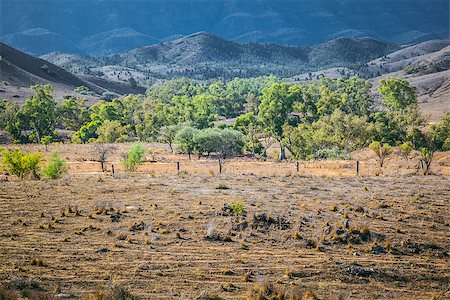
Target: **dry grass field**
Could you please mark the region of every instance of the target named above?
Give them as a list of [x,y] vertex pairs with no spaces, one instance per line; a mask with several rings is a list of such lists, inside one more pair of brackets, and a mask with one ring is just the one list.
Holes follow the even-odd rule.
[[[449,155],[444,153],[437,156],[433,176],[413,176],[415,161],[407,163],[395,157],[387,161],[385,169],[379,170],[369,152],[355,153],[362,166],[360,177],[355,177],[354,162],[328,162],[302,163],[298,174],[293,163],[259,162],[243,159],[226,162],[223,174],[217,174],[217,162],[205,159],[188,161],[185,157],[168,154],[164,149],[146,157],[154,163],[147,163],[134,174],[125,174],[120,167],[120,153],[125,151],[129,145],[121,145],[111,158],[117,169],[114,179],[109,172],[101,173],[99,164],[91,161],[89,145],[60,145],[59,150],[69,162],[69,175],[59,180],[21,181],[3,176],[0,186],[0,282],[4,287],[0,293],[0,299],[13,299],[19,292],[31,299],[108,299],[112,293],[126,295],[125,290],[140,299],[450,299],[450,204]],[[261,293],[271,294],[271,290],[285,294],[286,298],[262,298]],[[33,152],[43,147],[31,145],[22,148]],[[181,161],[181,173],[177,174],[175,161]]]

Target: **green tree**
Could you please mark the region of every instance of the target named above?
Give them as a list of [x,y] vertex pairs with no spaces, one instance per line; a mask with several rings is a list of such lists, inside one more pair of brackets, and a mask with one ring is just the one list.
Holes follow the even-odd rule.
[[172,153],[174,152],[173,145],[175,141],[176,134],[177,134],[181,127],[182,126],[176,125],[170,125],[162,128],[162,131],[160,137],[160,141],[164,143],[168,144],[169,147]]
[[383,167],[384,163],[384,161],[392,152],[393,151],[390,145],[386,144],[387,143],[381,144],[381,143],[377,141],[373,141],[369,146],[370,149],[375,152],[379,160],[380,167]]
[[98,138],[97,129],[102,125],[102,121],[98,120],[99,119],[95,119],[82,126],[79,131],[72,135],[71,139],[73,143],[87,143],[87,142],[96,140]]
[[50,144],[52,137],[53,136],[45,136],[41,138],[41,144],[44,145],[45,145],[45,150],[48,151],[48,145]]
[[409,141],[407,141],[400,145],[400,152],[403,158],[407,161],[410,159],[410,155],[411,153],[414,149],[414,145]]
[[211,95],[201,94],[193,97],[192,101],[194,108],[194,112],[192,118],[192,120],[196,127],[200,129],[212,126],[212,122],[218,119],[218,117],[215,111],[215,107],[212,101],[213,99]]
[[285,148],[282,142],[283,136],[283,128],[288,122],[289,114],[291,113],[294,101],[301,101],[301,91],[299,87],[295,85],[290,86],[290,85],[283,83],[276,83],[271,86],[264,89],[261,99],[261,103],[259,109],[259,115],[260,119],[267,131],[271,132],[278,141],[280,145],[280,160],[286,159]]
[[111,121],[110,120],[106,120],[97,128],[96,132],[98,136],[98,142],[109,143],[124,142],[129,140],[128,134],[129,130],[129,125],[123,127],[120,122],[115,120]]
[[191,159],[191,154],[196,148],[194,137],[197,133],[198,131],[199,130],[191,127],[184,127],[178,131],[175,138],[175,143],[177,146],[177,150],[183,153],[187,153],[189,155],[189,159]]
[[64,129],[76,131],[80,129],[83,124],[89,122],[89,112],[88,108],[86,104],[86,99],[80,98],[74,99],[70,98],[63,101],[59,108],[60,121]]
[[197,131],[194,137],[194,141],[195,147],[198,152],[199,158],[203,153],[207,153],[208,157],[212,153],[219,151],[219,147],[223,142],[221,132],[222,130],[215,128],[208,128]]
[[432,162],[436,151],[446,151],[450,150],[450,111],[447,111],[445,117],[437,124],[433,124],[428,131],[424,132],[417,129],[413,130],[409,137],[415,149],[419,151],[421,155],[421,159],[420,163],[419,168],[422,169],[424,175],[429,175]]
[[390,110],[401,110],[412,104],[417,104],[417,98],[416,91],[415,87],[412,87],[407,80],[398,78],[388,78],[386,79],[381,79],[379,85],[378,90],[382,97],[381,104]]
[[236,130],[226,128],[220,131],[220,138],[221,142],[218,146],[218,150],[220,158],[224,159],[230,157],[241,154],[245,143],[243,134]]
[[18,113],[20,110],[20,106],[16,103],[6,100],[0,100],[0,129],[3,129],[14,138],[14,143],[21,143],[26,141],[26,137],[24,135],[20,126],[20,121],[18,118]]
[[28,129],[32,131],[32,133],[28,138],[32,141],[40,143],[42,137],[47,135],[52,136],[54,135],[56,125],[58,120],[57,105],[53,97],[53,90],[51,85],[35,85],[31,87],[35,92],[31,99],[27,99],[24,105],[18,114],[18,119],[21,124],[21,128],[25,130]]
[[262,131],[262,125],[256,117],[253,112],[249,112],[249,113],[241,115],[236,118],[233,128],[242,132],[245,136],[245,143],[244,150],[251,153],[252,157],[256,154],[261,154],[263,146],[259,140],[259,137]]

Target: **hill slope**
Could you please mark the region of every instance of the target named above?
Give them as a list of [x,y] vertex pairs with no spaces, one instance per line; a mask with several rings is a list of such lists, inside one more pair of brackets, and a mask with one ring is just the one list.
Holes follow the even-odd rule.
[[[107,91],[112,91],[121,94],[126,94],[134,91],[135,93],[144,91],[141,89],[132,89],[127,85],[119,83],[114,83],[114,88],[107,89],[103,86],[111,87],[111,83],[107,82],[96,82],[90,78],[82,78],[71,73],[66,70],[47,61],[27,54],[13,48],[3,43],[0,43],[0,79],[1,83],[0,90],[0,98],[13,99],[22,101],[30,97],[32,93],[29,87],[35,84],[52,84],[57,98],[63,98],[71,96],[76,97],[82,96],[94,101],[99,99],[101,94]],[[75,87],[85,86],[89,88],[93,93],[89,95],[82,95],[74,92]]]

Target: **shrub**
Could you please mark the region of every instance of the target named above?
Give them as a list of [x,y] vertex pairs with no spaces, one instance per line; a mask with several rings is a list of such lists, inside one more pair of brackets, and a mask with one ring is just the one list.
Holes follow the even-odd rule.
[[95,92],[91,91],[88,87],[84,86],[79,86],[74,89],[74,92],[76,92],[83,95],[95,95]]
[[61,158],[59,152],[55,150],[54,150],[51,154],[46,167],[43,170],[44,177],[50,179],[57,179],[63,177],[61,176],[67,173],[67,169],[65,161]]
[[126,158],[123,161],[125,168],[128,172],[132,172],[136,170],[137,166],[145,161],[145,149],[143,148],[141,143],[137,143],[133,144],[128,153]]
[[10,174],[15,175],[21,179],[25,178],[28,175],[35,179],[39,179],[40,177],[38,172],[40,163],[42,159],[41,153],[33,153],[23,154],[19,149],[15,149],[11,152],[7,150],[1,150],[3,159],[2,164],[3,168]]
[[245,213],[244,204],[242,201],[239,201],[235,203],[228,204],[228,207],[232,210],[234,215],[237,216],[243,215]]
[[413,151],[414,147],[412,143],[413,142],[408,141],[400,145],[400,149],[401,155],[402,155],[404,159],[408,161],[410,157],[411,152]]
[[384,162],[385,158],[391,154],[392,153],[392,149],[390,145],[386,143],[382,144],[380,142],[374,141],[369,145],[369,148],[375,152],[379,159],[380,168],[381,167],[383,167]]

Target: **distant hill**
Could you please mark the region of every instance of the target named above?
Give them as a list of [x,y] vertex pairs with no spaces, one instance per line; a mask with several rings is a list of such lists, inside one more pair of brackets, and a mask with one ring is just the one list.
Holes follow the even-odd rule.
[[[68,97],[84,97],[92,101],[97,101],[104,92],[112,92],[123,95],[130,93],[141,93],[146,90],[142,88],[132,88],[129,84],[114,82],[103,80],[98,81],[94,78],[88,77],[81,77],[73,74],[66,70],[47,61],[22,52],[3,43],[0,43],[0,98],[22,101],[30,97],[32,93],[29,87],[35,84],[51,84],[54,89],[56,97],[60,99]],[[92,92],[87,95],[74,92],[74,89],[81,86],[85,86]]]
[[80,47],[84,53],[88,53],[95,56],[102,56],[110,54],[122,52],[131,49],[159,42],[159,40],[151,36],[145,35],[130,28],[121,28],[89,36],[81,40]]
[[[45,54],[52,51],[59,51],[67,53],[81,53],[91,55],[101,55],[128,50],[155,42],[149,36],[161,41],[171,40],[175,37],[185,36],[193,32],[206,31],[223,37],[227,40],[245,42],[266,42],[287,45],[300,45],[309,46],[326,42],[330,40],[342,37],[354,38],[371,37],[403,45],[434,39],[448,38],[449,34],[449,0],[410,0],[406,1],[388,0],[256,0],[249,1],[231,0],[166,0],[138,0],[116,1],[94,0],[63,1],[59,0],[40,0],[38,1],[2,1],[1,14],[0,40],[29,53],[36,54]],[[59,36],[56,40],[49,36],[19,35],[23,32],[34,28],[42,28]],[[78,46],[83,44],[83,49],[68,49],[68,42]],[[16,43],[17,38],[5,40],[11,34],[20,37],[21,43]],[[53,46],[48,49],[43,47],[44,43]]]
[[0,41],[32,55],[40,55],[55,51],[60,51],[70,53],[82,53],[81,49],[65,38],[61,35],[42,28],[35,28],[10,34],[0,37]]
[[283,77],[288,77],[306,71],[315,71],[322,68],[339,67],[346,67],[352,65],[363,64],[371,60],[399,49],[394,44],[369,38],[354,39],[346,38],[340,38],[313,47],[287,46],[270,43],[259,43],[251,42],[241,43],[230,41],[206,32],[199,32],[174,40],[134,49],[120,54],[116,54],[95,59],[92,57],[54,53],[44,56],[49,61],[69,69],[76,65],[86,73],[102,73],[107,77],[112,75],[120,77],[121,67],[123,72],[134,71],[137,79],[143,81],[154,78],[163,79],[184,76],[202,80],[218,78],[229,79],[235,77],[250,77],[273,74]]

